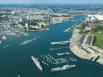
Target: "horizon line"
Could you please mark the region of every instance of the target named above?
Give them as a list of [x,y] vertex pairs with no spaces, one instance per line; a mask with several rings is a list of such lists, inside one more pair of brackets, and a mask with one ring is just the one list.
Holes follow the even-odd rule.
[[9,4],[5,3],[0,3],[0,5],[76,5],[74,4],[79,5],[92,5],[90,4],[95,5],[103,5],[103,3],[39,3],[41,4],[37,3],[10,3],[12,4],[8,3]]

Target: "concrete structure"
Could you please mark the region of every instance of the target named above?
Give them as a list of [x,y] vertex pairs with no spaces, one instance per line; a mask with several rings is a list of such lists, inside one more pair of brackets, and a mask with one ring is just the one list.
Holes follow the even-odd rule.
[[90,37],[90,35],[85,35],[87,36],[84,35],[80,37],[82,38],[78,38],[78,37],[80,34],[79,33],[79,29],[74,29],[71,40],[70,41],[70,48],[73,53],[77,56],[83,59],[85,59],[97,62],[101,64],[103,64],[103,49],[101,49],[95,46],[91,46],[93,45],[91,44],[93,40],[93,35],[92,37],[91,35],[91,40],[89,40],[89,43],[87,43],[85,42],[89,39],[87,38]]

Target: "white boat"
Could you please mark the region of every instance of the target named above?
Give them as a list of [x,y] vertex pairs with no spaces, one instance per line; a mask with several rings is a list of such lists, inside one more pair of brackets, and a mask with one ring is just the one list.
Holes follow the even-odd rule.
[[32,42],[38,39],[36,38],[32,38],[34,39],[27,40],[22,42],[21,45],[24,45]]
[[37,58],[36,58],[33,56],[31,56],[31,58],[37,67],[42,71],[43,69],[40,63]]
[[51,29],[48,28],[44,30],[46,30],[47,31]]
[[53,68],[52,67],[51,72],[63,71],[76,67],[76,65],[67,65],[69,64],[62,66],[64,67],[59,67]]
[[63,44],[67,44],[71,41],[60,41],[58,42],[50,42],[51,45],[56,45],[57,44],[62,45]]
[[2,39],[5,40],[8,38],[4,35],[3,37],[2,35]]
[[63,53],[55,53],[59,56],[64,55],[69,55],[71,53],[65,52]]

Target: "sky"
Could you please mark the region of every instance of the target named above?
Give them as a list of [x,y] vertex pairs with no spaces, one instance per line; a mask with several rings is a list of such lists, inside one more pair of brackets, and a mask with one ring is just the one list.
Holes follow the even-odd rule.
[[0,0],[0,4],[103,4],[103,0]]

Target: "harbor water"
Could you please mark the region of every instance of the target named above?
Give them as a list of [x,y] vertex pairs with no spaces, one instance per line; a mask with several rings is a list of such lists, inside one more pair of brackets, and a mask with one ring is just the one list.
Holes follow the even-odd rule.
[[[71,19],[62,23],[54,24],[55,25],[50,25],[48,26],[48,30],[46,30],[39,32],[25,32],[30,36],[15,37],[17,36],[8,36],[8,38],[3,45],[0,46],[0,77],[18,77],[19,74],[20,76],[21,77],[103,77],[103,65],[101,65],[97,63],[86,60],[83,60],[77,57],[70,51],[69,46],[69,42],[68,44],[60,45],[53,45],[49,44],[52,42],[61,41],[66,41],[70,40],[70,39],[72,35],[72,31],[68,32],[63,32],[68,28],[70,28],[75,27],[84,21],[85,17],[85,15],[78,15],[80,14],[76,15]],[[51,72],[50,69],[53,68],[64,65],[65,64],[71,64],[76,65],[76,67],[72,69],[66,71],[60,72]],[[68,62],[54,64],[47,61],[46,60],[45,56],[49,56],[47,55],[51,55],[54,59],[58,59],[63,58],[68,59]],[[34,56],[38,58],[41,63],[42,67],[43,67],[43,71],[40,71],[33,62],[31,58],[31,56]],[[20,44],[24,41],[29,40],[31,39],[36,39],[31,42],[23,45]],[[69,53],[71,54],[66,54],[59,56],[58,57],[57,53]],[[49,64],[47,65],[42,63],[42,61],[43,61]],[[78,20],[76,21],[71,21],[73,20]],[[45,59],[42,58],[44,57]]]

